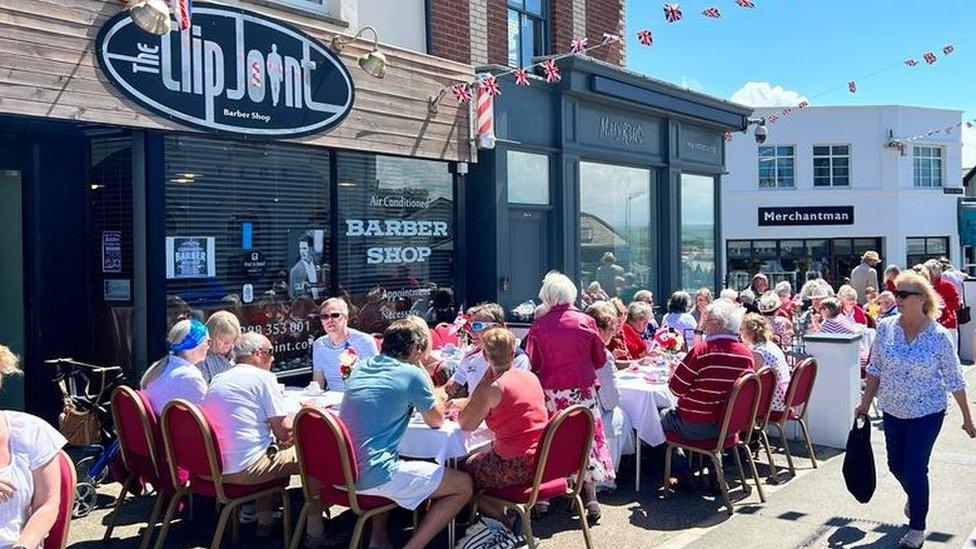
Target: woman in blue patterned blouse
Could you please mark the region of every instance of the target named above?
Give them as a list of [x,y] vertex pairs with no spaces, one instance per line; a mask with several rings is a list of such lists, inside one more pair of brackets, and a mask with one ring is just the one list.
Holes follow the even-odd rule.
[[867,382],[857,414],[866,414],[876,393],[882,410],[889,469],[901,484],[908,497],[905,510],[910,521],[908,533],[901,540],[900,547],[920,548],[925,538],[925,522],[929,504],[928,463],[936,439],[942,426],[948,402],[947,393],[952,393],[963,415],[962,427],[970,437],[976,438],[976,431],[968,404],[963,377],[953,338],[949,331],[935,321],[939,316],[940,301],[929,282],[914,272],[908,271],[897,276],[895,294],[900,314],[879,321],[867,371]]

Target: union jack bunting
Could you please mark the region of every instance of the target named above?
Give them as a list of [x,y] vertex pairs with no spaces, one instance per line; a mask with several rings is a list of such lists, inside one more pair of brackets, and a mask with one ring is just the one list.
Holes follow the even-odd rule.
[[620,36],[615,34],[609,33],[603,33],[603,37],[602,44],[608,44],[617,43],[621,41]]
[[500,87],[495,77],[489,74],[482,78],[480,85],[480,91],[484,92],[493,97],[501,95]]
[[943,47],[943,52],[945,55],[949,55],[953,53],[954,51],[954,46],[950,44]]
[[953,130],[953,126],[950,126],[945,128],[945,133],[947,134],[951,134]]
[[191,25],[192,9],[192,0],[171,0],[171,8],[176,19],[179,30],[185,30],[189,29]]
[[779,117],[778,116],[773,114],[774,115],[770,115],[767,117],[767,121],[772,124],[774,124],[778,121]]
[[662,7],[667,21],[671,23],[681,20],[683,16],[679,4],[666,4]]
[[526,69],[522,68],[517,68],[514,73],[515,81],[516,85],[521,86],[529,86],[528,74]]
[[453,93],[459,102],[464,103],[470,102],[471,98],[471,94],[467,84],[455,84],[452,88]]
[[542,67],[548,83],[555,83],[561,81],[561,74],[555,60],[551,59],[548,59],[542,62]]
[[802,109],[808,107],[809,105],[808,101],[801,101],[797,106],[797,108]]
[[571,54],[578,54],[582,52],[586,49],[588,40],[586,37],[578,37],[571,40]]
[[709,7],[705,9],[702,13],[705,17],[714,18],[720,18],[721,14],[718,8],[713,6],[714,7]]
[[850,93],[856,93],[857,89],[856,82],[852,80],[848,82],[848,89]]
[[965,124],[967,128],[971,128],[973,127],[973,123],[971,122],[966,122]]
[[637,37],[639,41],[642,45],[647,46],[652,45],[653,41],[653,37],[651,31],[647,29],[643,29],[637,33]]
[[755,4],[750,0],[736,0],[736,4],[744,8],[755,8]]
[[929,64],[934,64],[937,60],[937,58],[935,54],[931,52],[927,52],[923,57],[925,61]]
[[910,67],[913,67],[919,64],[918,60],[913,59],[909,59],[904,61],[904,64]]
[[729,131],[724,133],[724,138],[726,142],[730,142],[731,141],[733,137],[732,132]]

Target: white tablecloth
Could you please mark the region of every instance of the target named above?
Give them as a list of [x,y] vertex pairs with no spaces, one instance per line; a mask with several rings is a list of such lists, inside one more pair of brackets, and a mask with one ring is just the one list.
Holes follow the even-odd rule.
[[[471,432],[464,432],[456,421],[446,420],[440,429],[432,429],[425,424],[419,414],[415,413],[406,430],[398,448],[400,456],[418,459],[433,459],[442,464],[451,459],[461,458],[489,446],[492,441],[492,434],[483,424],[478,430]],[[331,391],[319,396],[305,396],[300,388],[287,388],[284,395],[288,413],[298,413],[304,401],[312,401],[317,408],[328,408],[337,413],[341,404],[343,393]]]
[[620,393],[620,407],[628,417],[636,430],[640,439],[653,446],[665,443],[665,438],[659,415],[659,409],[672,407],[676,404],[676,399],[669,389],[666,383],[650,383],[645,380],[643,373],[632,373],[625,370],[617,373],[617,380]]

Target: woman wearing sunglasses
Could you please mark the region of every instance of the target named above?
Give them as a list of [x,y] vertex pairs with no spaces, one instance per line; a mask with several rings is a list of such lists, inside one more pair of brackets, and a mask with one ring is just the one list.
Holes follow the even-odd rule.
[[[453,399],[467,397],[473,392],[489,367],[488,361],[483,351],[482,336],[487,329],[495,327],[506,327],[504,320],[504,311],[498,303],[483,303],[467,309],[469,320],[466,328],[471,338],[473,348],[467,352],[450,379],[446,384],[444,388],[448,397]],[[517,348],[515,357],[512,363],[512,368],[520,370],[530,370],[530,364],[527,356],[522,350]]]
[[333,391],[345,391],[345,383],[340,366],[340,362],[352,363],[354,368],[356,362],[370,358],[379,354],[374,338],[368,334],[348,327],[349,312],[348,305],[342,298],[328,298],[320,307],[319,318],[326,333],[314,341],[312,347],[313,379],[321,388]]
[[968,404],[964,381],[954,341],[949,330],[935,321],[940,315],[940,299],[927,279],[913,272],[904,272],[896,278],[894,294],[900,314],[880,320],[867,371],[867,380],[861,403],[855,410],[856,414],[867,414],[876,393],[882,410],[889,469],[902,486],[908,497],[904,512],[909,518],[909,531],[901,540],[900,547],[920,548],[925,538],[926,518],[929,508],[928,468],[930,455],[945,418],[948,401],[946,393],[952,393],[960,409],[963,421],[961,428],[972,438],[976,438],[976,431]]

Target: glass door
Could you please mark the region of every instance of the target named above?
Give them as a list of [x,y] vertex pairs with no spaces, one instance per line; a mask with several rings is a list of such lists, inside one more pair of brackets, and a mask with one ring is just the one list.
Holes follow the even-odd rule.
[[[22,173],[14,170],[0,170],[0,259],[0,330],[0,345],[8,346],[14,354],[23,357],[25,346],[24,278],[23,261]],[[5,379],[0,392],[0,409],[24,409],[23,383],[21,378],[12,376]]]

